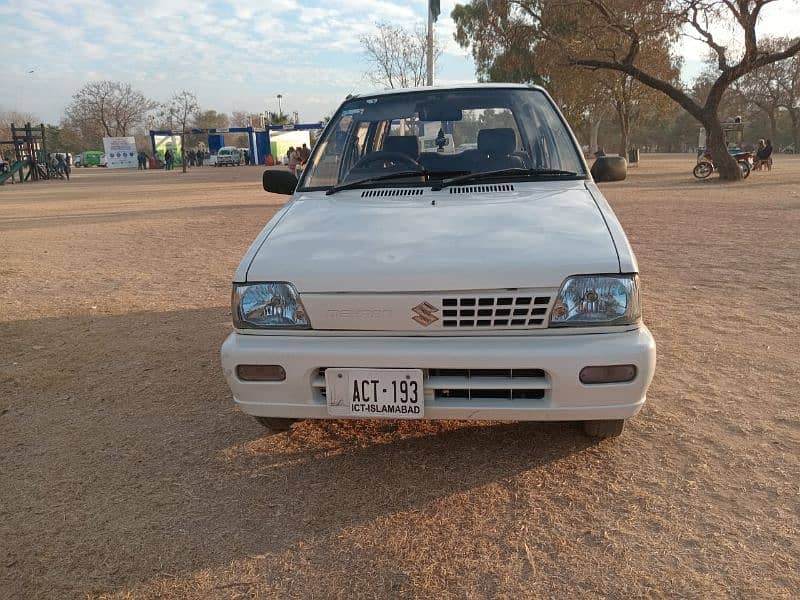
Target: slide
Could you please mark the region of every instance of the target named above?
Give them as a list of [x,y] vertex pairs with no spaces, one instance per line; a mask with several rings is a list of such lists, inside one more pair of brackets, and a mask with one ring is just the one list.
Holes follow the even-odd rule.
[[4,184],[6,180],[10,179],[16,172],[21,170],[24,166],[26,162],[25,160],[20,160],[13,163],[8,171],[4,173],[0,174],[0,185]]

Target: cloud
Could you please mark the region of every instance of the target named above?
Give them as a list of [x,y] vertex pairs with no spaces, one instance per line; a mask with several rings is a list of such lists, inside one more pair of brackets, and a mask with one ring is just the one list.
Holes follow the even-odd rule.
[[[12,3],[0,3],[0,36],[4,41],[7,56],[36,57],[32,66],[12,61],[4,71],[4,104],[17,104],[13,108],[34,110],[50,122],[59,120],[73,93],[86,82],[97,77],[127,81],[160,102],[179,89],[194,90],[202,106],[228,112],[235,107],[255,112],[277,109],[276,93],[284,94],[283,109],[298,110],[303,118],[317,120],[334,109],[347,93],[368,89],[362,72],[366,69],[358,38],[372,31],[376,21],[412,26],[426,23],[427,0],[396,1],[384,0],[271,0],[267,2],[246,2],[242,0],[173,0],[150,3],[122,3],[115,0],[70,0],[66,2],[26,0],[23,13]],[[437,66],[438,83],[474,81],[474,66],[468,51],[459,47],[452,38],[456,27],[449,15],[458,0],[443,0],[436,34],[445,51]],[[760,30],[790,33],[800,19],[800,7],[796,3],[786,6],[767,5]],[[691,64],[701,50],[689,43],[682,47]]]

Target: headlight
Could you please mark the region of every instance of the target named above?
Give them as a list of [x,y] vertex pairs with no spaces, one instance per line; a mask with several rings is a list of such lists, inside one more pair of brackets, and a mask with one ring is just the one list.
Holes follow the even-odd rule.
[[232,298],[232,314],[235,327],[241,329],[310,329],[310,322],[295,287],[288,283],[271,282],[269,283],[234,284]]
[[627,325],[640,321],[641,313],[639,294],[638,275],[632,274],[616,276],[605,275],[585,276],[575,276],[567,278],[562,285],[550,315],[550,326],[584,326]]

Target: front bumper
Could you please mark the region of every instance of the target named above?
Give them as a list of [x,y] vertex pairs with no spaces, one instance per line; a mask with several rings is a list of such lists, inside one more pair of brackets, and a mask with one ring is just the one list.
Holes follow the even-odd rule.
[[[223,371],[235,401],[243,412],[258,416],[294,418],[329,418],[326,401],[319,388],[319,369],[328,367],[397,368],[419,368],[424,370],[426,382],[428,369],[541,369],[546,373],[548,388],[541,399],[442,398],[426,393],[424,417],[430,419],[523,420],[537,421],[622,419],[634,416],[644,404],[656,363],[655,343],[648,329],[642,326],[634,330],[604,334],[458,337],[394,337],[294,335],[248,335],[234,332],[225,341],[221,350]],[[583,366],[634,364],[637,368],[636,379],[626,383],[583,385],[577,377]],[[282,365],[287,377],[282,382],[253,382],[240,380],[235,373],[238,364]]]

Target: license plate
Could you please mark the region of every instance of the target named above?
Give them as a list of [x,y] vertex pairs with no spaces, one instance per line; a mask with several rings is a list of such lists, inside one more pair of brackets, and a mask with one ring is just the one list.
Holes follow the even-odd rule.
[[326,368],[325,375],[328,413],[332,416],[345,417],[415,419],[423,418],[424,408],[423,378],[421,369],[352,369]]

